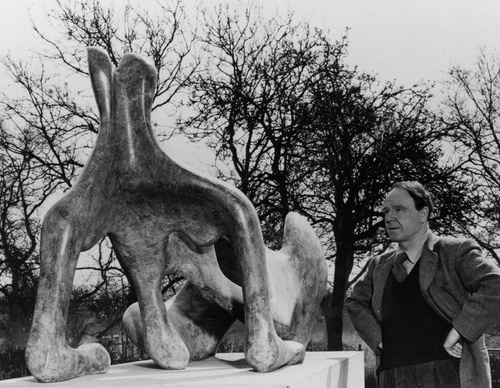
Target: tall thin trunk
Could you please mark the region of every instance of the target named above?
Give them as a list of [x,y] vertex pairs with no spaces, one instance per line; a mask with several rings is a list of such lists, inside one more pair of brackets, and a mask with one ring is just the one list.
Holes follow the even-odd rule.
[[353,254],[353,247],[354,223],[349,211],[347,217],[343,217],[339,216],[335,228],[336,247],[337,247],[333,288],[329,314],[326,318],[328,341],[328,350],[335,351],[339,351],[343,350],[342,336],[343,332],[343,317],[344,305],[349,277],[353,266],[354,255]]

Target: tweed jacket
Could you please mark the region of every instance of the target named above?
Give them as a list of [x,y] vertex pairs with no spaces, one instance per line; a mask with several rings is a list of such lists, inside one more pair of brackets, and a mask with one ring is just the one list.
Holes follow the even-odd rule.
[[[460,365],[460,379],[462,387],[491,387],[491,378],[488,353],[485,346],[483,334],[490,325],[500,320],[500,267],[482,257],[481,247],[471,240],[448,237],[439,237],[431,233],[425,243],[420,260],[420,269],[419,282],[422,295],[432,309],[455,328],[464,339],[464,343]],[[374,352],[382,341],[381,326],[382,297],[386,281],[391,271],[395,256],[395,249],[372,259],[363,278],[358,281],[346,301],[346,307],[352,322],[361,337]]]

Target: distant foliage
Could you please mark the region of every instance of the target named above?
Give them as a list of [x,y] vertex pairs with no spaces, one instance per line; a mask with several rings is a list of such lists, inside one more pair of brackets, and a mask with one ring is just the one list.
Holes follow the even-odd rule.
[[0,346],[0,380],[16,378],[31,375],[27,369],[24,358],[24,354],[25,348],[20,346],[6,345],[8,346]]

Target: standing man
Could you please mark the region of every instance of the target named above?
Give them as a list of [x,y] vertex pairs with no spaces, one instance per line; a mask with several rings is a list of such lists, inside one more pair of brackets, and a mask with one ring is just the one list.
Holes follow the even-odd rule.
[[365,275],[354,287],[346,302],[348,313],[361,338],[380,356],[379,375],[379,388],[419,387],[432,388],[457,387],[468,388],[491,387],[491,378],[488,355],[482,334],[491,324],[500,320],[500,268],[483,257],[480,247],[472,240],[436,236],[430,231],[428,222],[433,210],[433,196],[418,182],[399,182],[394,185],[385,200],[383,209],[386,229],[391,240],[398,243],[397,248],[372,259]]

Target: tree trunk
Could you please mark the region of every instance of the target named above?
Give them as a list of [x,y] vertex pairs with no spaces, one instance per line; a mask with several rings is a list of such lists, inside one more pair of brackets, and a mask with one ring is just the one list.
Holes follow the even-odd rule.
[[328,341],[328,350],[333,351],[339,351],[343,350],[342,336],[343,332],[343,318],[344,302],[346,295],[346,287],[349,275],[346,270],[348,266],[347,262],[351,258],[337,256],[335,267],[334,283],[330,307],[330,314],[326,317]]
[[334,233],[335,233],[337,251],[336,254],[334,280],[330,309],[330,314],[326,316],[328,341],[328,350],[333,351],[339,351],[343,350],[342,336],[343,332],[343,313],[348,281],[353,265],[354,256],[353,251],[353,237],[354,232],[352,216],[350,212],[346,212],[347,216],[338,218]]

